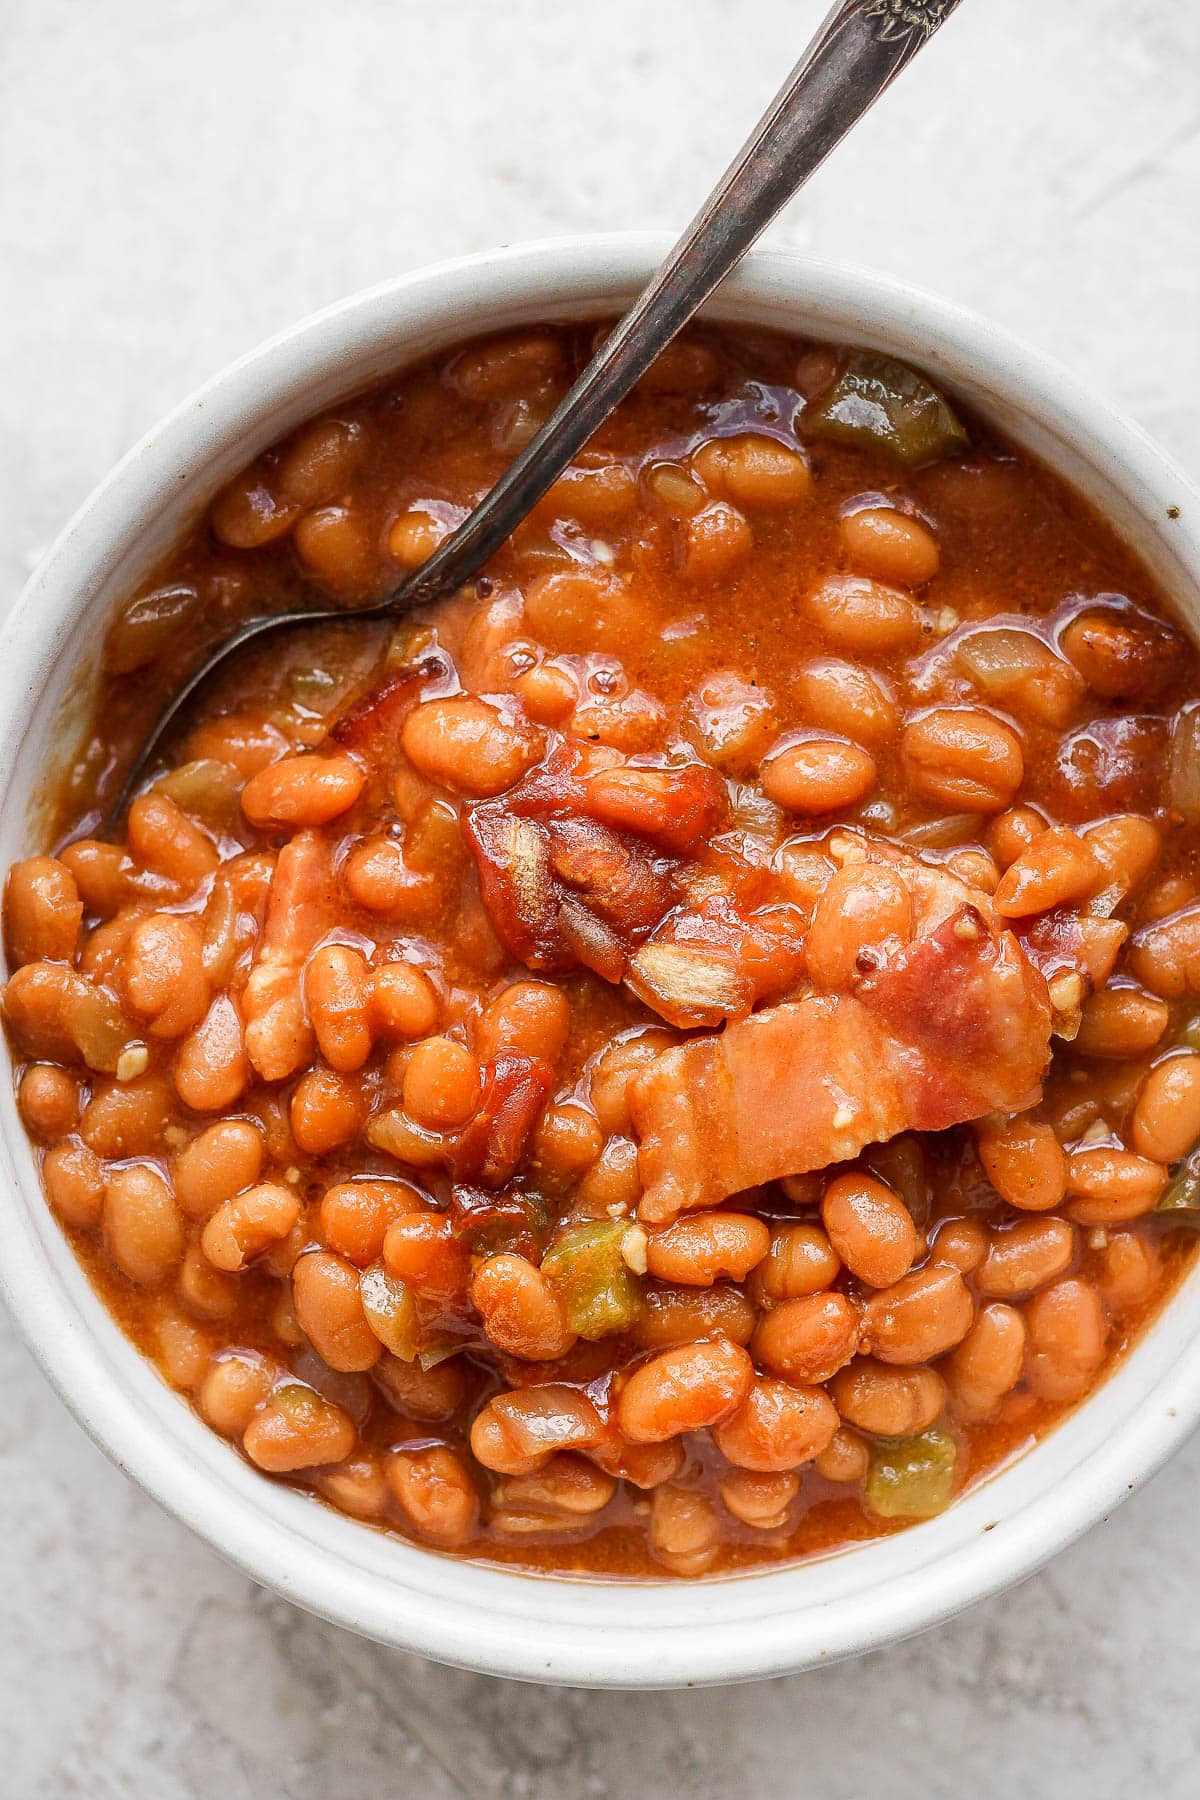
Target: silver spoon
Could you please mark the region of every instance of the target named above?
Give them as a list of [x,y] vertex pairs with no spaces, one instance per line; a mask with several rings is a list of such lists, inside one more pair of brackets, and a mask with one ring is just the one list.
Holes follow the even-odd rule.
[[402,614],[454,591],[477,574],[777,214],[957,7],[959,0],[839,0],[740,152],[655,275],[544,424],[466,520],[385,600],[364,608],[296,610],[255,619],[238,629],[200,664],[161,715],[132,766],[107,821],[115,823],[176,718],[205,681],[233,652],[271,632],[323,623],[344,625]]

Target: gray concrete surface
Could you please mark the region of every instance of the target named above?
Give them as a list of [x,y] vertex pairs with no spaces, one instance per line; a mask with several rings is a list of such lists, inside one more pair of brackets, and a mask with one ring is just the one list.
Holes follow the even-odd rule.
[[[270,331],[346,291],[424,261],[526,235],[681,222],[745,130],[823,10],[823,0],[337,0],[0,0],[0,475],[0,604],[9,604],[39,549],[122,449],[199,380]],[[442,1670],[354,1640],[259,1592],[145,1501],[84,1439],[0,1321],[0,1793],[12,1800],[183,1800],[552,1797],[819,1795],[828,1800],[1036,1796],[1186,1800],[1199,1793],[1197,1444],[1119,1514],[1023,1588],[914,1643],[812,1676],[703,1695],[605,1696],[537,1690]],[[1200,474],[1200,8],[1191,0],[968,0],[944,37],[774,231],[777,242],[877,265],[983,309],[1072,365]]]

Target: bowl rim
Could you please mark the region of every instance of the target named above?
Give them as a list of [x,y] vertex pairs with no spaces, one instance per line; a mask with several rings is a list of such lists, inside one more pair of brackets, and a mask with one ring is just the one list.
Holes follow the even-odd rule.
[[[1065,1433],[1073,1440],[1064,1472],[1004,1513],[989,1501],[1009,1469],[969,1492],[942,1519],[819,1561],[692,1583],[627,1584],[535,1576],[399,1545],[255,1474],[161,1382],[96,1301],[67,1245],[73,1276],[35,1216],[11,1204],[37,1177],[9,1095],[0,1120],[0,1185],[6,1217],[0,1236],[0,1294],[42,1371],[95,1443],[161,1505],[246,1574],[329,1621],[409,1651],[501,1676],[602,1687],[656,1687],[745,1680],[795,1671],[879,1647],[932,1625],[1027,1576],[1151,1476],[1200,1420],[1200,1332],[1180,1348],[1166,1343],[1159,1323],[1096,1393],[1019,1465],[1032,1468]],[[12,742],[30,717],[55,651],[94,601],[104,564],[190,475],[202,450],[267,421],[320,370],[331,374],[390,344],[399,365],[415,320],[443,343],[482,334],[481,316],[509,322],[617,309],[652,271],[669,241],[657,233],[554,237],[437,263],[358,292],[280,332],[209,379],[139,440],[75,512],[29,581],[0,632],[0,778],[11,809]],[[968,365],[1068,444],[1082,444],[1192,583],[1200,584],[1200,493],[1139,427],[1123,419],[1054,362],[973,313],[888,276],[778,250],[755,250],[706,310],[709,317],[748,320],[781,302],[828,316],[829,331],[872,340],[891,331],[920,342],[910,353],[927,367]],[[853,1563],[872,1573],[837,1592],[837,1569]],[[1122,1394],[1118,1424],[1104,1430],[1105,1396]]]

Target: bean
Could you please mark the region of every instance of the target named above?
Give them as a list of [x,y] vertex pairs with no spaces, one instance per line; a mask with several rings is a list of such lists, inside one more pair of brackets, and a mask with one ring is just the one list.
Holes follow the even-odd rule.
[[409,715],[402,734],[404,752],[418,771],[440,785],[473,795],[493,796],[511,786],[541,755],[545,736],[532,726],[507,723],[495,709],[471,695],[423,702]]
[[682,521],[680,527],[681,558],[682,572],[687,579],[699,583],[711,583],[729,579],[748,558],[753,551],[753,537],[749,524],[738,509],[723,502],[715,502],[705,506],[693,516]]
[[54,857],[40,856],[13,864],[7,879],[4,902],[5,927],[10,960],[15,966],[41,961],[70,961],[73,957],[83,914],[83,904],[72,871]]
[[855,737],[874,750],[899,735],[900,713],[890,688],[877,672],[840,659],[820,658],[804,666],[796,678],[796,690],[801,706],[814,723],[840,736]]
[[592,1517],[607,1505],[616,1491],[616,1481],[581,1457],[570,1452],[557,1454],[541,1469],[525,1475],[508,1477],[496,1485],[495,1500],[512,1518],[512,1525],[493,1519],[503,1529],[513,1529],[519,1519],[525,1529],[563,1528]]
[[653,1444],[630,1444],[610,1438],[585,1450],[587,1457],[607,1473],[638,1488],[648,1490],[674,1480],[684,1466],[685,1454],[683,1446],[679,1439]]
[[641,1349],[659,1349],[716,1336],[725,1337],[740,1345],[748,1345],[754,1329],[756,1317],[754,1305],[738,1288],[722,1283],[706,1288],[648,1288],[643,1295],[643,1304],[631,1334]]
[[490,1001],[481,1018],[476,1033],[476,1050],[481,1061],[491,1060],[501,1048],[517,1050],[555,1065],[566,1047],[571,1021],[569,1001],[562,990],[550,984],[536,981],[518,981],[510,985]]
[[1162,1272],[1158,1251],[1146,1238],[1133,1232],[1113,1232],[1100,1251],[1097,1287],[1105,1306],[1116,1313],[1137,1309],[1152,1299],[1158,1288]]
[[851,865],[835,871],[817,900],[806,945],[807,972],[817,986],[837,989],[851,985],[859,976],[858,959],[863,949],[895,938],[903,946],[913,934],[913,908],[908,890],[893,871],[880,865]]
[[264,1145],[261,1132],[247,1120],[220,1120],[199,1133],[174,1159],[172,1175],[177,1200],[185,1213],[193,1219],[208,1220],[221,1204],[257,1181],[263,1165]]
[[76,1127],[79,1114],[79,1088],[75,1078],[55,1064],[35,1064],[24,1071],[20,1081],[17,1098],[22,1121],[31,1135],[42,1142],[55,1142]]
[[296,518],[298,509],[294,502],[276,494],[268,483],[268,474],[264,462],[257,460],[222,491],[213,503],[209,515],[210,528],[221,543],[242,550],[257,548],[285,534]]
[[432,1037],[417,1043],[410,1056],[404,1073],[403,1096],[405,1109],[416,1124],[430,1130],[461,1126],[476,1112],[481,1096],[480,1073],[475,1057],[462,1045],[447,1037]]
[[686,336],[675,339],[661,351],[639,383],[639,392],[653,394],[700,394],[711,388],[718,376],[717,358],[710,348]]
[[69,1013],[79,985],[79,978],[61,964],[40,962],[22,966],[13,974],[4,991],[4,1011],[7,1022],[20,1048],[31,1056],[65,1062],[79,1061],[78,1049],[68,1029]]
[[1006,1119],[1000,1117],[979,1122],[976,1127],[976,1148],[983,1168],[996,1192],[1011,1205],[1028,1212],[1045,1212],[1061,1204],[1066,1190],[1066,1157],[1050,1124],[1022,1113]]
[[251,777],[242,790],[241,804],[248,821],[262,829],[315,827],[327,823],[349,810],[361,795],[366,779],[365,769],[352,756],[305,754],[282,758]]
[[1106,1330],[1101,1302],[1093,1286],[1079,1277],[1065,1279],[1039,1293],[1023,1309],[1029,1341],[1026,1375],[1030,1388],[1039,1398],[1060,1403],[1077,1399],[1090,1387],[1104,1359]]
[[327,1245],[360,1269],[380,1259],[388,1228],[399,1219],[419,1208],[422,1202],[417,1191],[406,1182],[374,1178],[361,1178],[335,1184],[326,1190],[320,1205],[320,1229]]
[[840,1293],[832,1292],[787,1299],[761,1317],[750,1346],[755,1359],[774,1373],[803,1386],[826,1381],[855,1354],[859,1335],[859,1316],[847,1298]]
[[1169,1164],[1187,1155],[1200,1139],[1200,1055],[1182,1051],[1159,1062],[1147,1075],[1138,1094],[1131,1121],[1131,1144],[1138,1154],[1160,1164]]
[[304,513],[294,527],[293,538],[297,552],[306,569],[325,587],[342,596],[355,598],[369,592],[377,580],[378,564],[375,534],[370,522],[363,512],[347,505],[327,505]]
[[170,1091],[165,1081],[157,1075],[150,1075],[125,1084],[98,1082],[80,1120],[80,1132],[85,1142],[97,1155],[110,1160],[131,1156],[149,1156],[160,1150],[171,1113]]
[[195,923],[178,915],[154,914],[135,922],[129,935],[123,967],[123,996],[129,1011],[146,1022],[151,1037],[176,1038],[193,1030],[203,1017],[209,1002],[209,985],[204,966],[202,937]]
[[317,506],[336,497],[345,487],[367,450],[366,434],[358,422],[326,418],[313,421],[304,426],[280,458],[275,471],[275,488],[282,497],[306,508]]
[[918,520],[896,509],[885,507],[868,507],[843,515],[838,525],[843,553],[858,573],[909,588],[922,587],[936,576],[940,563],[939,547],[933,533]]
[[1084,841],[1102,867],[1108,882],[1117,886],[1124,897],[1141,886],[1153,869],[1161,852],[1162,834],[1153,820],[1136,814],[1120,814],[1088,826],[1083,831]]
[[776,729],[776,709],[772,693],[755,681],[748,681],[736,671],[716,669],[688,698],[684,710],[688,733],[707,763],[739,774],[755,767],[768,748]]
[[437,997],[431,982],[423,972],[406,962],[386,963],[370,972],[368,986],[368,1023],[373,1035],[389,1040],[407,1040],[429,1036],[436,1029],[438,1009]]
[[466,1386],[459,1357],[449,1357],[427,1369],[386,1352],[374,1366],[373,1375],[376,1384],[382,1388],[390,1404],[407,1418],[428,1422],[442,1422],[452,1417],[462,1404]]
[[328,1367],[347,1372],[367,1370],[378,1361],[382,1347],[367,1321],[360,1294],[358,1270],[351,1263],[330,1251],[313,1251],[300,1256],[292,1272],[292,1293],[298,1319],[303,1331]]
[[719,1338],[666,1349],[638,1367],[625,1381],[617,1402],[617,1419],[624,1436],[635,1443],[658,1443],[684,1432],[715,1425],[735,1411],[748,1394],[755,1374],[747,1351],[727,1339]]
[[254,715],[233,713],[202,721],[189,735],[186,748],[192,761],[215,761],[227,764],[244,781],[279,758],[288,742],[276,727]]
[[110,1171],[104,1183],[104,1234],[106,1246],[121,1272],[139,1286],[156,1286],[165,1281],[181,1261],[185,1245],[182,1219],[168,1183],[154,1167],[144,1164],[131,1164]]
[[1076,1223],[1086,1225],[1122,1223],[1152,1211],[1166,1184],[1168,1171],[1162,1164],[1135,1153],[1103,1145],[1076,1148],[1068,1157],[1068,1214]]
[[1142,929],[1132,939],[1127,958],[1127,968],[1130,975],[1156,994],[1168,1000],[1181,998],[1185,993],[1200,992],[1200,906],[1190,906]]
[[351,1144],[360,1134],[369,1112],[370,1098],[360,1079],[325,1069],[312,1069],[300,1078],[292,1095],[289,1111],[291,1129],[297,1147],[308,1155],[323,1156],[338,1148]]
[[539,509],[548,517],[572,519],[590,530],[601,531],[622,525],[637,506],[637,484],[632,474],[621,462],[606,462],[592,467],[572,467],[552,485]]
[[152,790],[135,798],[128,811],[126,833],[130,854],[145,867],[190,891],[215,872],[220,860],[218,852],[210,837],[188,818],[174,801],[157,791]]
[[470,1298],[480,1316],[489,1339],[505,1353],[529,1360],[553,1360],[565,1354],[576,1340],[568,1325],[562,1302],[540,1270],[520,1256],[504,1253],[490,1257],[477,1269],[470,1286]]
[[602,1054],[591,1073],[589,1088],[589,1099],[605,1136],[632,1137],[633,1129],[628,1094],[630,1080],[653,1063],[656,1057],[671,1041],[667,1034],[651,1030],[630,1038],[618,1039]]
[[1074,1047],[1084,1055],[1126,1060],[1146,1054],[1159,1042],[1169,1022],[1169,1010],[1165,1002],[1132,986],[1109,986],[1088,997],[1083,1004],[1081,1024]]
[[358,1070],[371,1054],[372,1040],[368,1015],[368,968],[360,951],[343,944],[325,944],[318,948],[308,962],[304,977],[304,994],[310,1018],[322,1056],[332,1069],[344,1073]]
[[178,1288],[181,1297],[190,1310],[204,1318],[215,1320],[229,1318],[237,1308],[240,1290],[236,1277],[214,1269],[204,1255],[198,1243],[194,1242],[187,1247],[179,1273]]
[[465,397],[478,403],[489,402],[537,391],[541,384],[560,375],[563,365],[563,346],[557,335],[549,330],[528,329],[504,335],[459,352],[449,366],[448,375],[452,386]]
[[466,1296],[470,1272],[469,1252],[455,1233],[450,1219],[443,1215],[415,1210],[405,1214],[386,1230],[383,1246],[384,1259],[389,1272],[414,1290],[421,1298],[453,1302]]
[[884,1362],[905,1364],[929,1361],[951,1348],[964,1337],[974,1317],[971,1296],[960,1273],[949,1266],[933,1264],[908,1275],[893,1286],[872,1296],[863,1312],[862,1347]]
[[302,1469],[343,1462],[355,1449],[356,1435],[352,1421],[342,1409],[308,1387],[290,1383],[276,1389],[249,1421],[243,1436],[244,1451],[257,1466],[271,1473],[288,1473]]
[[735,1469],[721,1479],[719,1489],[722,1501],[727,1511],[740,1522],[758,1530],[778,1530],[786,1523],[789,1509],[799,1489],[799,1478],[792,1472],[766,1473],[744,1469]]
[[1020,1312],[1002,1303],[994,1301],[982,1307],[966,1336],[945,1360],[944,1373],[957,1414],[970,1422],[982,1422],[994,1416],[1003,1398],[1017,1385],[1023,1370],[1027,1337],[1025,1322]]
[[980,1293],[997,1298],[1012,1298],[1032,1292],[1063,1274],[1071,1263],[1075,1248],[1075,1232],[1067,1221],[1054,1216],[1021,1220],[1002,1231],[991,1231],[989,1249],[982,1263],[975,1272],[975,1281]]
[[403,846],[393,837],[368,835],[355,845],[343,866],[342,878],[353,901],[368,911],[397,922],[417,924],[433,920],[440,908],[439,883],[433,875],[414,871],[407,863]]
[[604,1138],[594,1113],[580,1102],[566,1101],[551,1104],[542,1115],[533,1139],[533,1159],[544,1177],[549,1176],[556,1182],[567,1184],[580,1177],[596,1163],[604,1147]]
[[49,1202],[67,1224],[89,1230],[100,1223],[104,1204],[104,1172],[99,1158],[84,1143],[68,1142],[49,1150],[42,1165],[42,1178]]
[[938,1226],[930,1246],[930,1257],[933,1262],[945,1264],[964,1274],[972,1272],[982,1261],[987,1252],[989,1242],[987,1230],[974,1216],[947,1220]]
[[277,1378],[277,1371],[268,1361],[250,1352],[221,1354],[211,1365],[197,1396],[197,1405],[201,1415],[212,1428],[228,1437],[241,1437],[258,1408],[268,1399]]
[[849,1270],[862,1281],[877,1288],[889,1287],[907,1273],[917,1252],[917,1232],[911,1216],[897,1194],[873,1177],[865,1174],[848,1174],[835,1178],[826,1190],[822,1204],[822,1220],[832,1248]]
[[989,829],[988,840],[997,863],[1001,869],[1006,869],[1020,857],[1046,827],[1046,821],[1030,806],[1018,806],[1003,813],[993,821]]
[[167,584],[136,596],[124,605],[111,624],[104,645],[104,668],[116,674],[129,674],[158,661],[177,633],[191,624],[200,608],[200,594],[195,586],[183,582]]
[[911,787],[925,800],[936,805],[971,812],[999,811],[1009,804],[1025,776],[1021,742],[1007,725],[989,713],[969,708],[934,708],[909,722],[901,741],[902,762]]
[[377,1520],[385,1511],[389,1490],[384,1470],[373,1456],[362,1453],[348,1459],[339,1465],[319,1473],[315,1478],[315,1485],[323,1497],[340,1511],[360,1520]]
[[1103,881],[1103,867],[1085,840],[1066,827],[1049,827],[1038,835],[1007,869],[995,892],[996,909],[1004,917],[1022,918],[1060,906],[1074,905],[1092,894]]
[[792,507],[806,500],[811,490],[811,472],[801,452],[775,439],[756,433],[747,433],[708,441],[694,452],[691,461],[712,494],[752,509],[770,510]]
[[842,1419],[868,1435],[899,1438],[916,1435],[926,1430],[940,1415],[945,1401],[945,1385],[939,1373],[927,1367],[895,1368],[869,1357],[858,1357],[834,1376],[829,1387],[833,1402]]
[[773,1227],[768,1254],[755,1268],[750,1278],[748,1293],[759,1307],[818,1293],[831,1286],[842,1266],[823,1229],[806,1223],[787,1223]]
[[828,1446],[838,1427],[838,1413],[822,1387],[794,1387],[790,1382],[759,1376],[737,1409],[713,1427],[713,1439],[724,1456],[736,1466],[762,1472],[786,1472],[814,1459]]
[[723,1276],[741,1282],[765,1256],[771,1243],[769,1229],[761,1220],[751,1215],[720,1211],[693,1213],[650,1236],[647,1251],[647,1270],[652,1276],[665,1281],[706,1288]]
[[1185,645],[1179,634],[1163,623],[1143,615],[1123,615],[1115,610],[1098,607],[1081,613],[1067,625],[1060,638],[1061,648],[1094,692],[1108,699],[1148,699],[1159,694],[1181,664]]
[[231,1273],[241,1271],[248,1262],[288,1236],[299,1219],[299,1200],[290,1189],[279,1184],[265,1183],[253,1187],[224,1202],[205,1224],[200,1240],[205,1255],[215,1267]]
[[919,613],[908,592],[865,577],[842,575],[829,577],[808,595],[804,605],[815,626],[834,644],[849,651],[866,655],[909,649],[920,639],[922,627]]
[[501,1474],[516,1475],[530,1473],[545,1466],[554,1453],[571,1448],[588,1452],[602,1443],[606,1430],[593,1402],[580,1390],[558,1382],[494,1395],[477,1414],[470,1431],[470,1447],[478,1462]]
[[59,860],[72,874],[79,895],[87,911],[105,919],[116,913],[126,896],[126,857],[121,846],[90,839],[81,839],[66,847],[60,853]]
[[825,1480],[846,1484],[862,1480],[867,1474],[870,1464],[870,1452],[858,1434],[842,1426],[837,1431],[824,1452],[815,1461],[815,1469]]
[[876,782],[876,766],[871,754],[857,745],[834,739],[810,738],[776,748],[760,767],[759,776],[764,793],[781,808],[800,814],[813,815],[853,808],[871,792]]
[[668,1485],[655,1488],[651,1503],[650,1540],[653,1552],[669,1571],[680,1576],[696,1576],[712,1565],[718,1552],[720,1537],[715,1508],[706,1495]]
[[181,1044],[174,1063],[173,1078],[177,1092],[186,1105],[198,1112],[213,1112],[227,1110],[239,1099],[249,1080],[250,1072],[241,1020],[233,1001],[227,994],[221,993],[215,996],[199,1025]]

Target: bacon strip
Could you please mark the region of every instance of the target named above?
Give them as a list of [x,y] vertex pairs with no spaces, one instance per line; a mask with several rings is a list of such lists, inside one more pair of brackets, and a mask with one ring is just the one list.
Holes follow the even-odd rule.
[[937,1131],[996,1110],[1015,1112],[1036,1102],[1049,1056],[1051,1013],[1044,980],[995,916],[986,897],[949,875],[884,845],[866,847],[860,839],[853,847],[854,859],[888,863],[913,895],[916,936],[866,960],[874,965],[847,992],[807,994],[666,1051],[629,1086],[644,1191],[640,1216],[656,1224],[766,1181],[843,1161],[906,1130]]
[[247,1053],[254,1068],[264,1080],[282,1080],[304,1065],[313,1053],[313,1040],[302,993],[302,966],[321,937],[329,930],[335,915],[330,846],[316,832],[304,831],[291,838],[280,850],[272,876],[263,931],[242,998]]

